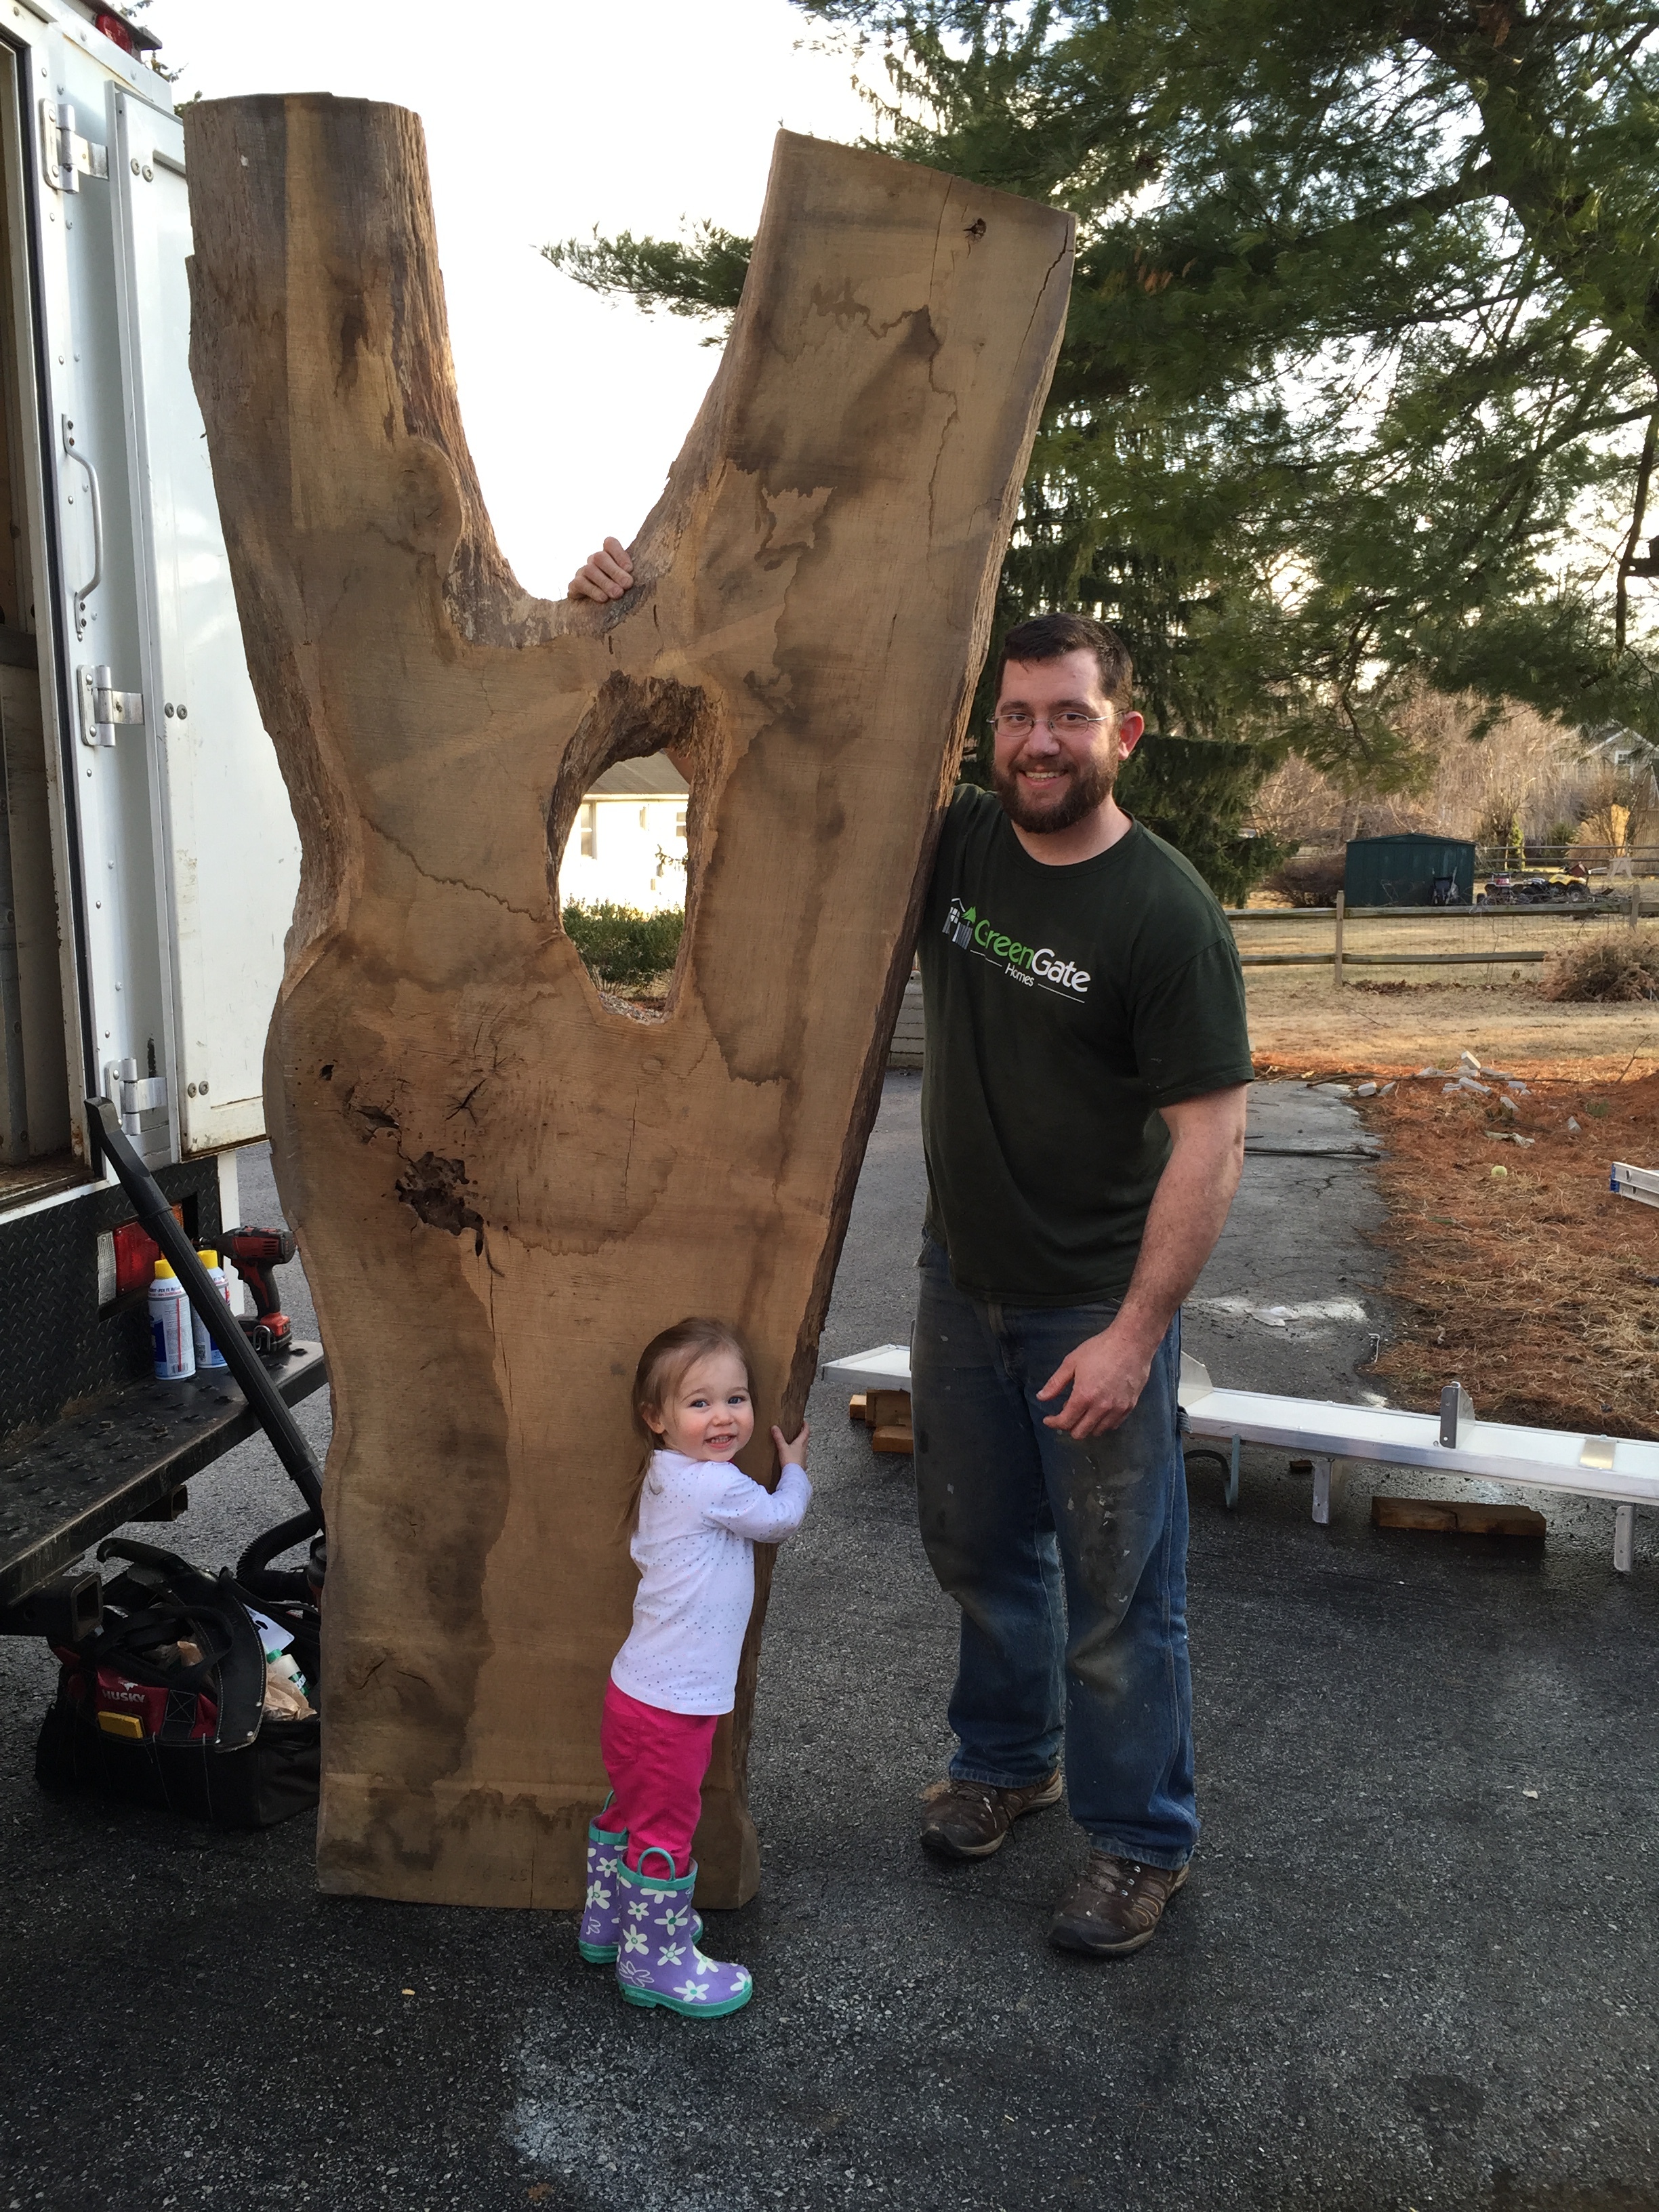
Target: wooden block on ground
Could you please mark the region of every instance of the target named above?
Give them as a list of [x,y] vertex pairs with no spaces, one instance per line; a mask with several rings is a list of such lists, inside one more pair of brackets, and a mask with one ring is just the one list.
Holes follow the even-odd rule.
[[1536,1510],[1523,1506],[1447,1500],[1426,1500],[1374,1494],[1371,1504],[1371,1522],[1375,1527],[1433,1533],[1500,1535],[1527,1540],[1542,1541],[1547,1533],[1547,1519]]
[[1525,1540],[1543,1541],[1548,1525],[1544,1516],[1534,1509],[1515,1504],[1461,1503],[1456,1505],[1457,1526],[1460,1534],[1499,1535]]
[[908,1420],[903,1423],[885,1423],[875,1428],[872,1436],[872,1448],[878,1453],[912,1455],[914,1451],[914,1437],[912,1429]]
[[1371,1503],[1371,1521],[1373,1527],[1437,1533],[1456,1533],[1457,1524],[1455,1512],[1449,1501],[1413,1499],[1395,1496],[1374,1495]]
[[885,1426],[901,1426],[908,1430],[911,1425],[911,1401],[909,1393],[901,1390],[884,1389],[868,1393],[866,1420],[872,1428]]
[[865,1393],[854,1393],[848,1399],[848,1414],[851,1420],[868,1425],[868,1395]]
[[[615,604],[536,600],[517,584],[495,543],[459,421],[419,119],[384,104],[299,94],[199,102],[185,110],[192,234],[191,348],[252,681],[294,805],[304,864],[264,1071],[273,1162],[326,1341],[336,1413],[325,1486],[330,1543],[319,1875],[325,1889],[447,1904],[579,1905],[588,1819],[605,1796],[599,1710],[637,1583],[620,1522],[638,1468],[629,1387],[644,1342],[688,1313],[727,1316],[750,1337],[759,1419],[747,1471],[770,1474],[769,1424],[798,1425],[991,620],[1000,570],[1066,313],[1073,222],[1066,213],[872,153],[783,132],[732,335],[664,496],[633,544],[635,586]],[[665,1009],[643,1019],[599,994],[562,926],[560,868],[584,795],[611,765],[667,750],[689,773],[686,927]],[[744,1765],[771,1553],[763,1553],[733,1714],[717,1730],[696,1842],[700,1903],[738,1906],[759,1881]],[[565,438],[625,442],[633,426],[599,390]]]

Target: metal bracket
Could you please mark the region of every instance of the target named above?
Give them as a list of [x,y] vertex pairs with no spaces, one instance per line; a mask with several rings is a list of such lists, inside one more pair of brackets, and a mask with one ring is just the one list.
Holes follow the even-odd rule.
[[112,671],[106,664],[91,667],[82,665],[77,668],[82,742],[90,747],[114,749],[117,726],[142,726],[146,719],[143,693],[123,691],[113,688]]
[[183,1517],[189,1510],[189,1493],[187,1485],[180,1483],[169,1491],[167,1495],[134,1516],[137,1520],[146,1522],[171,1522]]
[[1347,1462],[1340,1456],[1328,1455],[1314,1455],[1311,1458],[1313,1474],[1312,1518],[1316,1525],[1329,1526],[1334,1495],[1340,1490],[1348,1472]]
[[106,1064],[105,1071],[106,1094],[120,1115],[123,1130],[130,1138],[143,1134],[145,1116],[166,1109],[168,1101],[167,1085],[165,1077],[140,1077],[137,1059],[131,1058]]
[[96,1573],[70,1571],[51,1578],[11,1605],[0,1607],[0,1634],[39,1636],[55,1644],[75,1644],[98,1632],[102,1622],[102,1580]]
[[1633,1564],[1634,1504],[1620,1504],[1616,1508],[1613,1565],[1617,1572],[1631,1573]]
[[44,99],[40,101],[40,117],[43,173],[48,185],[63,194],[79,192],[82,174],[106,180],[109,174],[107,148],[88,141],[76,131],[76,113],[72,103]]
[[1438,1442],[1443,1448],[1453,1449],[1458,1448],[1461,1427],[1474,1419],[1474,1409],[1468,1393],[1459,1381],[1444,1385],[1440,1398]]

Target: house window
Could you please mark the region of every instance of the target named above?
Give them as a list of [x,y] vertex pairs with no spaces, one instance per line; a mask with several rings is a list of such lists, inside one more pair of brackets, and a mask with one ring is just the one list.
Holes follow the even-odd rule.
[[639,811],[639,826],[641,830],[647,830],[648,826],[648,808],[642,806]]
[[685,842],[687,836],[687,812],[682,809],[676,814],[675,834],[679,842]]
[[592,800],[586,800],[581,805],[580,814],[580,853],[581,857],[597,858],[597,803]]

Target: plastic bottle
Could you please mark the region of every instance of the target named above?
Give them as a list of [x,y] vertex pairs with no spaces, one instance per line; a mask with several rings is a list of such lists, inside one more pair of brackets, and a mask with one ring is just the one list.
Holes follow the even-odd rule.
[[148,1307],[154,1350],[154,1370],[156,1379],[166,1382],[188,1378],[196,1371],[191,1310],[186,1295],[167,1261],[159,1259],[155,1265],[155,1277],[149,1292]]
[[293,1633],[253,1606],[246,1607],[259,1637],[268,1670],[296,1688],[301,1695],[310,1697],[307,1680],[293,1656],[291,1647],[295,1640]]
[[290,1653],[285,1650],[279,1652],[268,1651],[265,1655],[267,1667],[270,1673],[287,1681],[303,1696],[309,1698],[309,1688],[306,1678]]
[[[210,1335],[201,1318],[192,1309],[191,1319],[196,1369],[199,1371],[224,1370],[228,1367],[226,1359]],[[205,1248],[198,1255],[210,1279],[228,1305],[230,1297],[228,1275],[220,1265],[217,1251]]]

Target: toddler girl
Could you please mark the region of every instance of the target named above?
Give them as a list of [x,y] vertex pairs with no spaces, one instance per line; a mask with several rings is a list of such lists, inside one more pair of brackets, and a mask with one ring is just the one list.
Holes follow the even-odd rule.
[[791,1442],[772,1428],[782,1468],[776,1492],[769,1493],[732,1464],[754,1431],[748,1351],[735,1331],[719,1322],[691,1318],[659,1334],[645,1348],[635,1375],[633,1400],[635,1422],[652,1446],[641,1476],[631,1554],[641,1572],[630,1633],[613,1663],[602,1717],[601,1749],[612,1794],[589,1831],[587,1900],[578,1936],[582,1957],[615,1964],[623,1998],[637,2006],[664,2006],[686,2016],[721,2016],[746,2004],[753,1986],[746,1967],[708,1960],[696,1947],[702,1929],[690,1904],[697,1871],[690,1854],[717,1719],[733,1709],[738,1658],[754,1601],[753,1544],[780,1542],[799,1525],[812,1492],[804,1467],[807,1428]]

